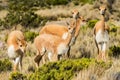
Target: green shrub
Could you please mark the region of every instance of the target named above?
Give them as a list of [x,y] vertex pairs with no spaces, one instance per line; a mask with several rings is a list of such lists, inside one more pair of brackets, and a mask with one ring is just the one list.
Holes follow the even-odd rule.
[[39,34],[36,33],[31,31],[26,31],[25,33],[25,37],[27,41],[29,41],[33,42],[35,37]]
[[82,70],[88,68],[91,64],[91,66],[95,65],[95,67],[98,67],[96,69],[100,67],[100,69],[106,70],[107,69],[111,67],[111,63],[110,62],[106,62],[100,61],[98,62],[94,59],[83,58],[81,59],[75,59],[63,60],[56,62],[51,62],[47,64],[45,64],[41,67],[39,67],[39,69],[35,71],[35,73],[30,74],[28,78],[28,80],[71,80],[76,73]]
[[110,30],[110,32],[117,32],[117,28],[116,27],[112,27]]
[[88,27],[93,28],[98,20],[91,20],[87,23]]
[[19,11],[13,12],[15,11],[10,11],[10,12],[6,17],[4,23],[5,21],[5,25],[3,26],[11,26],[15,25],[20,24],[23,26],[28,27],[38,27],[40,23],[44,18],[39,16],[38,15],[33,13],[33,12],[30,11],[26,12]]
[[12,63],[7,59],[3,59],[5,60],[0,60],[0,72],[3,71],[11,70],[12,68]]
[[86,4],[87,3],[91,4],[96,0],[72,0],[75,5],[79,5],[79,3]]
[[114,56],[112,57],[118,58],[120,54],[120,46],[114,46],[116,45],[112,46],[109,48],[109,56]]
[[21,73],[17,72],[12,72],[10,75],[9,80],[27,80],[27,77]]
[[34,73],[29,76],[29,80],[71,80],[75,73],[83,69],[88,68],[90,64],[94,63],[95,60],[93,59],[81,58],[83,59],[69,60],[63,60],[56,62],[51,62],[48,64],[46,64],[41,67]]
[[9,7],[8,5],[9,9],[9,10],[13,10],[22,11],[27,11],[33,8],[34,7],[49,7],[51,5],[65,5],[70,2],[68,1],[70,0],[9,0]]

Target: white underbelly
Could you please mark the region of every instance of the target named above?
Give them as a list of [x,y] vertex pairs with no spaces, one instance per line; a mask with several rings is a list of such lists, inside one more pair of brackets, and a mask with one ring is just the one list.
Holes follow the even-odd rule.
[[109,36],[107,31],[103,32],[102,32],[100,29],[96,35],[95,40],[96,38],[97,43],[104,42],[108,42],[109,40]]
[[18,54],[16,53],[13,45],[12,45],[8,47],[8,53],[7,51],[8,54],[9,59],[10,58],[14,58],[18,57]]

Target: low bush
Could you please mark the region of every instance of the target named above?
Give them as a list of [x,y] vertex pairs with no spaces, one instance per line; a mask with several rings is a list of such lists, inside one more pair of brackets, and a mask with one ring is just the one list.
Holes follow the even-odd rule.
[[110,30],[110,32],[116,32],[117,30],[117,28],[116,27],[112,27]]
[[0,60],[0,72],[10,70],[12,69],[12,63],[7,59],[3,59],[5,60]]
[[69,0],[33,0],[35,1],[31,0],[27,1],[29,0],[9,0],[9,6],[8,6],[10,10],[15,10],[20,11],[18,10],[22,11],[26,11],[32,9],[34,7],[50,7],[51,5],[55,6],[53,5],[65,5],[69,3],[71,1]]
[[10,75],[9,80],[27,80],[27,77],[21,73],[17,72],[12,72]]
[[6,26],[11,26],[15,25],[20,24],[23,26],[28,27],[38,27],[41,21],[45,19],[44,18],[37,15],[30,11],[26,12],[18,11],[19,12],[15,11],[17,12],[10,11],[8,15],[6,17],[3,25]]
[[44,25],[45,25],[45,23],[49,20],[57,20],[57,17],[45,17],[39,16],[33,12],[31,11],[24,12],[22,11],[10,11],[8,15],[6,16],[4,21],[0,21],[0,25],[2,25],[7,28],[11,28],[16,25],[19,24],[20,24],[25,27],[28,28],[26,27],[30,28],[33,28],[38,27]]
[[120,55],[120,46],[114,46],[116,45],[112,46],[109,48],[109,56],[112,57],[118,58]]
[[39,34],[31,31],[26,31],[25,33],[25,37],[27,41],[29,41],[33,42],[35,37]]
[[81,59],[77,59],[71,60],[73,59],[69,60],[63,60],[56,62],[51,62],[47,64],[45,64],[41,67],[34,73],[29,76],[29,80],[71,80],[75,74],[75,73],[79,72],[79,71],[87,68],[91,65],[95,64],[97,66],[101,66],[101,67],[106,69],[110,67],[109,62],[108,64],[104,62],[100,61],[102,62],[98,62],[94,59],[83,58]]

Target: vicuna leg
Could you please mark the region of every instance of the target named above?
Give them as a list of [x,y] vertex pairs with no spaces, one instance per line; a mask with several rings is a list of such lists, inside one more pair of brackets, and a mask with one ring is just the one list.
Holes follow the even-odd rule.
[[106,53],[107,43],[105,41],[102,45],[102,60],[106,61]]
[[39,63],[42,58],[42,56],[39,52],[38,50],[37,53],[37,54],[34,59],[37,69],[39,67]]
[[99,50],[98,55],[98,60],[101,59],[102,53],[101,55],[102,51],[101,53],[102,49],[102,43],[98,43],[98,52]]
[[68,49],[67,54],[67,58],[70,58],[70,55],[71,45]]
[[14,66],[13,69],[15,72],[18,68],[19,63],[20,61],[20,57],[17,57],[14,62]]
[[48,52],[48,57],[49,61],[52,61],[52,53],[50,52]]
[[23,55],[20,56],[19,67],[19,69],[22,73],[22,61]]
[[97,48],[97,52],[99,55],[99,49],[97,41],[95,39],[95,43]]

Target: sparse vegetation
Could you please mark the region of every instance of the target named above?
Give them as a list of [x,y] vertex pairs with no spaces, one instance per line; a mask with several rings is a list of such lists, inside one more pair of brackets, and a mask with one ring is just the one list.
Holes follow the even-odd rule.
[[5,60],[0,60],[0,72],[5,71],[11,70],[12,68],[12,63],[7,59],[3,59]]
[[9,80],[27,80],[27,77],[21,73],[17,72],[12,72],[10,75]]

